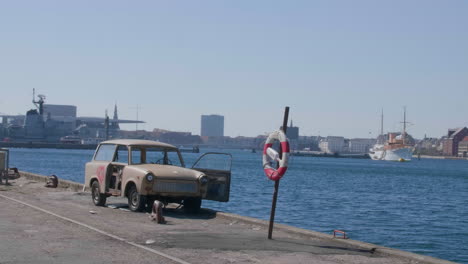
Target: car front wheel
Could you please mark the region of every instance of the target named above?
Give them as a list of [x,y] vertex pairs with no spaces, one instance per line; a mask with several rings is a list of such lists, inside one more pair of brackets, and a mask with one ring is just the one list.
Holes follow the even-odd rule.
[[136,212],[140,212],[144,210],[145,209],[146,201],[146,196],[142,195],[139,194],[136,187],[135,185],[131,186],[127,194],[128,200],[129,209],[132,211]]
[[98,181],[94,181],[91,187],[92,197],[93,203],[97,206],[104,206],[106,202],[106,197],[105,195],[100,193],[100,188],[99,183]]

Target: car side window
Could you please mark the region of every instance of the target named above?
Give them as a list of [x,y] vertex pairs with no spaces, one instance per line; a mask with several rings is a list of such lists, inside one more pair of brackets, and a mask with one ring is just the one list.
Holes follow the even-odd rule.
[[95,160],[98,161],[112,161],[114,156],[116,145],[112,144],[104,144],[100,146],[95,156]]
[[148,163],[153,163],[153,164],[157,163],[160,164],[164,164],[163,158],[164,160],[164,155],[162,149],[156,148],[147,148],[146,150],[146,154]]
[[174,151],[167,151],[167,155],[168,163],[170,163],[172,165],[178,166],[182,166],[182,164],[178,154],[178,152]]
[[117,148],[117,152],[114,159],[115,162],[128,164],[128,150],[126,146],[120,145]]
[[142,164],[144,163],[143,159],[142,150],[143,149],[139,148],[132,147],[131,152],[131,160],[132,164]]

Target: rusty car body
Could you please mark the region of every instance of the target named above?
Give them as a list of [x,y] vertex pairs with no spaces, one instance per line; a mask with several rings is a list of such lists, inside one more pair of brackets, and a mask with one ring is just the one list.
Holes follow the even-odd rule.
[[202,199],[225,202],[229,200],[232,158],[230,154],[224,153],[205,153],[195,162],[193,168],[186,168],[183,158],[178,148],[169,144],[149,140],[120,139],[100,142],[91,161],[85,164],[85,185],[91,189],[93,203],[97,206],[105,206],[107,197],[114,196],[127,197],[129,209],[133,211],[142,211],[146,208],[151,208],[152,203],[156,200],[166,203],[179,203],[184,205],[184,209],[191,212],[195,212],[200,208]]

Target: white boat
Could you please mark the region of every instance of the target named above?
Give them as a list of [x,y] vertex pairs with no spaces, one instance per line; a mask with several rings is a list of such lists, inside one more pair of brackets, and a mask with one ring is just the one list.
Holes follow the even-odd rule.
[[410,161],[412,157],[413,150],[414,148],[411,142],[411,137],[406,132],[406,110],[405,108],[403,126],[403,131],[401,134],[395,133],[388,133],[387,135],[383,135],[383,114],[382,112],[381,135],[378,139],[376,144],[370,149],[369,154],[370,158],[374,160],[399,161]]
[[369,151],[369,155],[372,160],[381,160],[384,155],[383,156],[384,150],[384,145],[382,144],[375,144]]
[[381,145],[377,144],[369,151],[369,156],[374,160],[398,161],[410,161],[412,157],[413,149],[413,147],[408,145],[406,146],[393,146],[396,147],[392,149],[388,149],[388,145]]

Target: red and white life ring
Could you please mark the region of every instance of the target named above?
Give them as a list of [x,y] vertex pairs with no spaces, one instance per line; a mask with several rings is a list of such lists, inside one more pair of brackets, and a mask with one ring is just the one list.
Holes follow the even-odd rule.
[[[288,167],[288,163],[290,152],[289,143],[287,138],[285,134],[282,130],[277,130],[279,131],[272,132],[268,137],[265,143],[263,151],[263,165],[264,171],[267,177],[271,180],[276,181],[282,178],[286,171]],[[273,161],[267,153],[268,149],[272,147],[275,140],[280,141],[281,150],[282,154],[282,158],[277,160],[279,164],[278,170],[276,169],[269,164]]]

